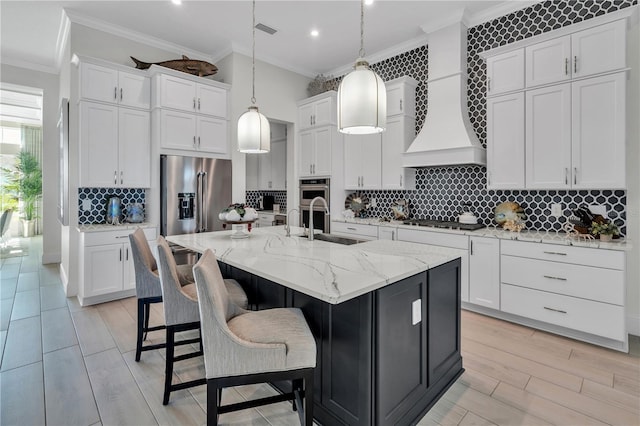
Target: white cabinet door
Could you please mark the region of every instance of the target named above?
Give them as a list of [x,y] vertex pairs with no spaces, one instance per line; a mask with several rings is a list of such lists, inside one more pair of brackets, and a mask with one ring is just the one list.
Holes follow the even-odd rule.
[[227,118],[227,90],[220,88],[197,83],[196,92],[197,90],[197,112],[222,118]]
[[[272,183],[272,150],[271,152],[258,154],[258,165],[259,173],[258,188],[262,190],[267,190],[271,189]],[[270,148],[273,149],[273,143]]]
[[487,95],[490,96],[516,90],[520,90],[524,88],[524,49],[519,49],[514,51],[505,53],[487,58],[486,64],[487,70]]
[[573,77],[579,77],[586,76],[608,71],[624,68],[626,64],[626,20],[620,20],[572,34],[571,39]]
[[487,189],[525,189],[525,97],[523,91],[511,94],[487,99]]
[[334,123],[336,119],[335,115],[333,112],[333,98],[331,97],[324,98],[326,99],[319,100],[314,103],[315,111],[315,116],[313,121],[314,125],[319,126],[328,125]]
[[99,104],[91,102],[80,102],[80,178],[79,187],[113,187],[118,185],[118,107],[114,105]]
[[387,118],[387,126],[386,131],[381,134],[381,188],[385,190],[408,190],[415,189],[415,179],[416,169],[402,167],[402,156],[415,137],[415,119],[407,115],[399,115]]
[[331,175],[331,166],[332,132],[335,131],[333,127],[324,127],[315,130],[315,142],[313,172],[314,175]]
[[118,71],[113,69],[98,65],[82,62],[80,66],[80,97],[83,99],[90,99],[105,102],[118,103]]
[[326,97],[298,106],[298,124],[300,129],[305,129],[320,126],[324,126],[334,124],[336,120],[335,100],[335,92],[328,92],[324,96]]
[[197,138],[196,147],[198,151],[226,154],[228,151],[227,130],[228,124],[227,120],[204,116],[196,116],[197,128]]
[[123,286],[123,290],[128,290],[135,289],[135,272],[133,256],[131,250],[130,243],[123,243],[123,276],[122,280]]
[[196,137],[196,116],[190,113],[186,113],[162,109],[160,113],[160,135],[161,145],[163,148],[187,150],[194,150],[197,144]]
[[313,176],[314,148],[315,150],[315,132],[312,130],[311,130],[300,133],[299,166],[299,176],[304,177]]
[[120,105],[146,109],[150,108],[150,78],[136,74],[119,71],[118,74],[118,101]]
[[84,280],[84,298],[88,297],[116,292],[123,289],[123,244],[105,245],[89,246],[84,248],[84,269],[85,273]]
[[378,229],[378,239],[383,240],[397,240],[397,228],[393,228],[384,226],[379,226]]
[[545,84],[564,81],[571,78],[571,36],[566,36],[525,47],[526,61],[526,83],[527,87],[532,87]]
[[528,189],[565,189],[570,188],[571,160],[571,85],[567,83],[534,90],[526,92],[526,131],[525,135],[526,157],[526,185]]
[[130,188],[149,188],[151,183],[150,117],[150,113],[146,111],[137,110],[125,108],[119,108],[118,129],[118,159],[119,168],[118,179],[118,185]]
[[572,102],[573,106],[572,129],[572,188],[577,189],[606,189],[625,188],[625,94],[626,74],[622,72],[615,74],[602,76],[579,81],[572,83]]
[[315,110],[313,102],[305,105],[300,106],[298,110],[298,122],[301,129],[304,129],[313,127],[313,119]]
[[259,174],[259,157],[264,154],[246,154],[246,190],[258,190]]
[[382,137],[381,134],[375,133],[377,134],[362,135],[360,156],[361,158],[361,189],[367,189],[372,190],[381,188],[381,141]]
[[499,239],[495,238],[470,237],[469,258],[469,302],[491,308],[496,310],[500,309],[500,252]]
[[270,155],[271,153],[271,190],[286,190],[286,140],[281,140],[279,141],[272,141]]
[[180,110],[192,112],[196,110],[196,83],[192,81],[168,75],[160,75],[160,107],[172,108]]
[[350,190],[356,190],[360,189],[362,169],[362,159],[361,154],[362,144],[359,136],[355,135],[344,135],[344,179],[345,189]]

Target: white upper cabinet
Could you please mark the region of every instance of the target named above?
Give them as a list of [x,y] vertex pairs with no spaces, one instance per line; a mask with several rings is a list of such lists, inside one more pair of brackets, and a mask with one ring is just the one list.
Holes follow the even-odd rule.
[[415,117],[415,92],[418,82],[413,78],[405,76],[385,83],[387,95],[387,117],[402,114]]
[[147,109],[150,107],[150,78],[135,72],[127,72],[105,66],[95,64],[88,62],[81,62],[80,67],[80,98],[138,108]]
[[197,100],[196,107],[196,111],[201,114],[211,115],[222,118],[228,118],[227,107],[227,90],[221,88],[200,84],[196,84],[196,96]]
[[344,165],[345,189],[350,190],[380,189],[381,185],[381,134],[358,135],[345,135],[344,140]]
[[584,77],[622,69],[626,66],[626,20],[619,20],[576,32],[572,34],[535,44],[526,47],[526,79],[527,87],[533,87],[541,85],[560,82],[574,78]]
[[526,187],[530,189],[569,189],[571,185],[571,84],[567,83],[529,91],[526,94]]
[[304,100],[299,104],[298,111],[298,124],[300,130],[306,129],[318,126],[334,125],[336,121],[336,91],[329,91]]
[[576,189],[610,189],[625,188],[625,96],[626,74],[623,72],[572,82],[572,172],[573,176],[572,187]]
[[227,119],[227,89],[203,83],[197,82],[176,76],[164,74],[160,74],[158,82],[156,85],[157,92],[155,106],[174,109],[219,117]]
[[125,108],[104,104],[83,101],[80,105],[80,187],[116,187],[139,188],[150,187],[150,115],[148,111]]
[[571,40],[570,36],[566,36],[539,43],[526,47],[526,81],[527,87],[532,87],[545,84],[560,82],[568,80],[572,77],[571,68]]
[[524,87],[524,49],[519,49],[487,58],[486,67],[487,65],[487,96],[491,96],[517,90],[522,90]]
[[299,134],[300,151],[299,158],[299,177],[331,176],[332,158],[332,143],[333,139],[338,137],[336,128],[333,126],[324,126],[319,128],[307,130]]
[[404,115],[398,115],[387,117],[387,126],[386,131],[382,133],[381,146],[381,189],[388,190],[411,190],[415,189],[415,181],[416,169],[402,167],[402,156],[415,137],[415,120],[412,116]]
[[487,99],[487,189],[525,189],[525,96],[523,91]]

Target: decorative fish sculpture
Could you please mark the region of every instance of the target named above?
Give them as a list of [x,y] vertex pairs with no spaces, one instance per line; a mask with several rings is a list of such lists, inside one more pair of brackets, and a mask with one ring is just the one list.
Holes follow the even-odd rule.
[[170,60],[156,63],[148,63],[140,61],[133,57],[130,58],[135,62],[137,69],[147,69],[152,65],[157,65],[202,77],[202,76],[215,75],[218,69],[215,65],[205,61],[189,59],[187,56],[183,55],[181,59]]

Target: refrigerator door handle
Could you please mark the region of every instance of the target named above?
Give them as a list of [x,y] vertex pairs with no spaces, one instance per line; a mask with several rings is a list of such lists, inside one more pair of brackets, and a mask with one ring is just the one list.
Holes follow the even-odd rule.
[[207,172],[202,172],[201,201],[201,211],[202,215],[201,226],[201,232],[206,232],[208,229],[208,207],[205,203],[205,196],[208,192],[208,181]]
[[202,172],[198,172],[196,175],[196,201],[195,199],[196,205],[196,226],[195,232],[197,233],[201,232],[202,214],[202,207],[201,203],[202,195]]

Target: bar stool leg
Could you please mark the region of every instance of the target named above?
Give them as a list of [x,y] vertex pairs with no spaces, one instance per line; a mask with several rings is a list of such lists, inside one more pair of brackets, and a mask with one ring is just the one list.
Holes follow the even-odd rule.
[[163,401],[163,405],[168,405],[170,396],[172,379],[173,370],[175,337],[174,334],[175,333],[174,326],[170,326],[166,325],[166,356],[165,381]]
[[141,357],[143,336],[144,320],[144,301],[141,299],[137,299],[137,335],[136,350],[135,361],[139,362]]

